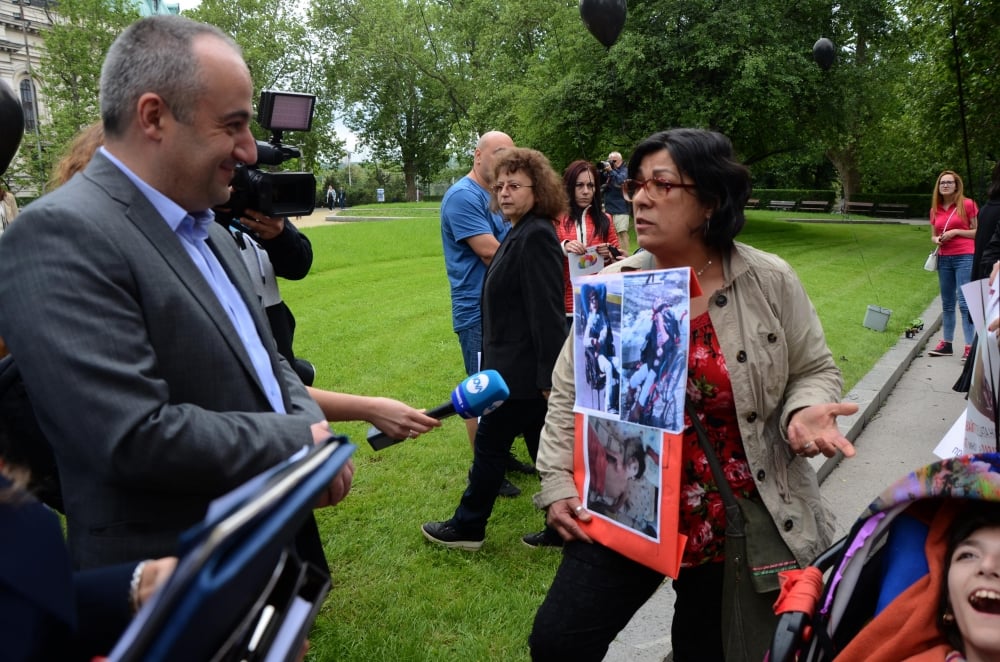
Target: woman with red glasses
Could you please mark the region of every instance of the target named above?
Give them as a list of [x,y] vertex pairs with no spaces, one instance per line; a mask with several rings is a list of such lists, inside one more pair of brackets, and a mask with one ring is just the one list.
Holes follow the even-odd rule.
[[[821,499],[817,477],[806,458],[855,452],[838,428],[836,417],[857,412],[857,405],[840,403],[842,382],[813,306],[792,268],[778,257],[734,241],[746,221],[743,210],[751,189],[748,169],[736,160],[730,140],[719,133],[693,129],[675,129],[652,135],[637,146],[630,160],[623,194],[633,205],[638,243],[644,250],[607,268],[605,272],[690,267],[698,277],[703,294],[690,300],[690,333],[687,351],[687,398],[706,430],[735,495],[761,500],[799,564],[807,564],[831,544],[835,520]],[[662,583],[664,576],[595,542],[587,535],[590,516],[574,485],[574,352],[568,343],[557,359],[537,463],[543,485],[535,503],[547,509],[547,521],[566,540],[561,565],[535,620],[529,641],[533,660],[601,660],[615,636]],[[678,578],[672,583],[676,596],[672,626],[673,659],[677,662],[723,660],[722,605],[725,517],[721,498],[690,420],[685,415],[681,471],[679,532],[689,536]]]

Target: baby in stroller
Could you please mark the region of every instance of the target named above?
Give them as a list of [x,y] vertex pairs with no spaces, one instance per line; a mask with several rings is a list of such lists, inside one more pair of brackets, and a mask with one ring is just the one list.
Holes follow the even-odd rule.
[[958,457],[929,465],[894,483],[873,502],[847,535],[801,573],[817,582],[813,600],[800,601],[799,588],[807,582],[791,580],[775,608],[781,615],[769,656],[771,662],[799,661],[876,662],[973,662],[1000,660],[1000,455],[994,453]]

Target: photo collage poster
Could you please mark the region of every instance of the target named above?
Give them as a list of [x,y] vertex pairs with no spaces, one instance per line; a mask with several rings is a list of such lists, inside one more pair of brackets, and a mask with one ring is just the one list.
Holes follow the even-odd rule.
[[998,418],[998,398],[996,377],[1000,372],[1000,351],[997,340],[997,333],[988,330],[988,322],[1000,317],[1000,290],[997,283],[991,286],[987,278],[963,286],[962,291],[968,304],[968,308],[979,337],[975,354],[968,359],[973,362],[972,378],[968,394],[967,415],[963,453],[971,454],[997,451],[996,423]]
[[691,287],[698,288],[689,268],[597,275],[573,280],[574,321],[576,444],[574,475],[584,505],[593,517],[588,535],[632,559],[675,578],[686,538],[678,533],[681,436],[683,432],[689,334],[689,308]]
[[967,405],[956,421],[932,451],[939,458],[950,458],[964,455],[997,451],[997,422],[1000,417],[1000,390],[997,383],[997,376],[1000,372],[1000,349],[997,332],[988,330],[988,321],[1000,318],[1000,287],[995,283],[991,286],[988,279],[981,279],[962,285],[961,289],[967,304],[968,311],[978,335],[975,352],[968,358],[972,371],[967,398]]

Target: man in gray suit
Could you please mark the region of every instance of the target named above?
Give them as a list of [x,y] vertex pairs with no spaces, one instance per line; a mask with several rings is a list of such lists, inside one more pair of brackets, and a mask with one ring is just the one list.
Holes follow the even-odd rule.
[[[329,429],[320,410],[278,351],[235,245],[225,229],[214,222],[210,208],[226,202],[235,165],[256,162],[256,145],[248,127],[252,114],[252,81],[237,44],[215,28],[176,16],[155,16],[135,22],[113,43],[102,69],[100,99],[106,142],[82,174],[29,206],[0,240],[0,330],[17,362],[44,433],[54,447],[62,483],[71,551],[76,567],[85,568],[175,553],[178,533],[203,519],[208,502],[305,446],[328,438]],[[349,464],[330,484],[318,505],[333,505],[349,492],[354,466]],[[311,551],[320,550],[312,521]]]

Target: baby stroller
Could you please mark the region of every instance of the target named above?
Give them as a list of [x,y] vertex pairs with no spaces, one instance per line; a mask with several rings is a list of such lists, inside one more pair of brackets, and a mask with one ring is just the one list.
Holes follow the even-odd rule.
[[770,662],[850,660],[900,660],[910,655],[901,648],[929,647],[940,638],[935,623],[947,524],[970,500],[1000,502],[1000,453],[959,456],[928,465],[897,481],[876,498],[848,533],[798,575],[788,579],[775,608],[780,616],[768,658]]

